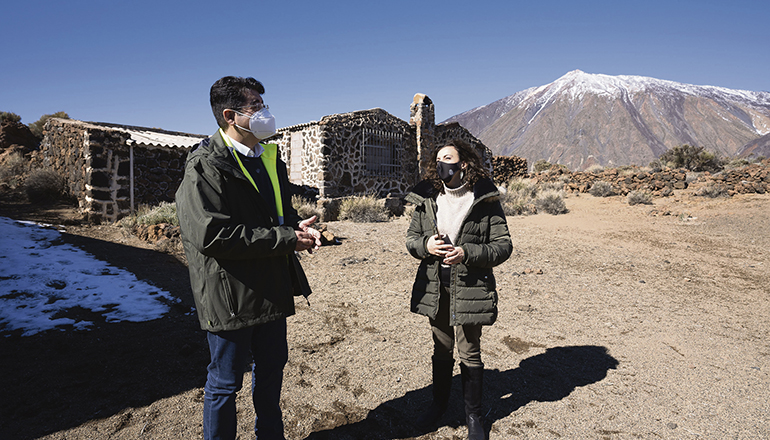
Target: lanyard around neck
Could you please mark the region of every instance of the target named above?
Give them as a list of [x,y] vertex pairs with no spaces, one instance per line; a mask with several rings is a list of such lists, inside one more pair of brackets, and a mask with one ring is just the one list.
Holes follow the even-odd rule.
[[259,190],[256,184],[251,175],[247,170],[239,157],[239,154],[234,147],[230,141],[229,136],[228,137],[220,127],[221,135],[225,143],[230,149],[238,164],[243,173],[257,191],[259,194]]

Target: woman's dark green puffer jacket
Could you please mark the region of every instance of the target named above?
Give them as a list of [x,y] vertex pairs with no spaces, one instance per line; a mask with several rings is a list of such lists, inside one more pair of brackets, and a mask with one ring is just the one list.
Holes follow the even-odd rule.
[[[462,247],[465,255],[462,263],[451,265],[450,308],[450,322],[452,326],[470,324],[492,325],[497,317],[497,290],[492,268],[506,261],[512,253],[512,244],[504,213],[499,200],[499,192],[491,180],[483,178],[473,186],[474,201],[461,227],[455,246]],[[411,255],[422,260],[412,289],[411,311],[435,319],[438,313],[439,295],[439,275],[441,258],[428,253],[426,244],[429,237],[436,234],[436,198],[438,193],[430,181],[423,181],[416,185],[407,196],[406,200],[416,205],[407,234],[406,245]]]

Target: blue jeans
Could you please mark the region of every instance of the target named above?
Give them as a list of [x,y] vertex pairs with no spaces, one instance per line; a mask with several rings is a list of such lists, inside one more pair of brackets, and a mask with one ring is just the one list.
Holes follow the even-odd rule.
[[203,429],[205,440],[234,440],[236,436],[236,393],[242,388],[243,376],[252,362],[252,398],[256,414],[255,431],[259,440],[285,440],[280,405],[280,398],[283,376],[283,370],[288,358],[286,318],[264,324],[238,330],[207,334],[211,356],[205,388]]

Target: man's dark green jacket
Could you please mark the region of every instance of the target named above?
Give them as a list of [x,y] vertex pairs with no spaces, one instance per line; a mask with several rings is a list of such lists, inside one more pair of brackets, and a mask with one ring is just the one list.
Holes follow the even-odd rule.
[[[490,179],[481,179],[473,186],[474,201],[461,227],[455,245],[463,248],[464,257],[462,262],[451,266],[451,284],[449,288],[450,326],[470,324],[491,325],[496,321],[498,296],[492,268],[506,261],[512,253],[512,243],[497,189]],[[423,181],[414,187],[405,199],[416,205],[407,234],[406,245],[411,255],[422,260],[413,286],[411,304],[411,311],[435,319],[438,312],[440,289],[439,278],[441,258],[428,253],[426,244],[429,237],[436,234],[436,199],[438,192],[430,181]]]
[[176,201],[182,239],[188,263],[192,288],[201,328],[213,332],[234,330],[268,322],[294,314],[294,295],[310,295],[310,287],[294,251],[297,240],[295,232],[301,219],[291,205],[291,197],[285,163],[277,159],[276,167],[280,184],[285,225],[279,225],[273,199],[261,196],[273,193],[268,178],[254,178],[260,188],[258,192],[242,171],[221,135],[218,131],[198,146],[187,158],[183,180],[176,194]]

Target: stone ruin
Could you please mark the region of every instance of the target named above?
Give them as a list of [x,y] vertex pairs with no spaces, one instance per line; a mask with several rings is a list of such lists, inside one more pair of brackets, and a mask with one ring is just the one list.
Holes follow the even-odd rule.
[[324,221],[335,220],[340,198],[358,195],[373,195],[384,198],[393,213],[403,208],[399,201],[424,175],[435,148],[458,138],[465,140],[475,148],[487,169],[492,171],[492,153],[485,145],[457,123],[435,125],[434,106],[430,98],[422,94],[416,94],[410,107],[410,121],[406,122],[379,108],[326,116],[320,120],[279,129],[277,134],[265,141],[278,144],[281,157],[287,164],[290,181],[295,185],[317,189],[319,197],[318,206],[324,213]]
[[[333,214],[337,199],[358,195],[373,195],[386,198],[385,203],[398,210],[402,203],[396,203],[423,176],[434,149],[456,138],[464,139],[474,147],[488,170],[493,171],[493,159],[491,151],[467,130],[456,123],[435,125],[434,103],[424,94],[416,94],[410,107],[410,122],[404,121],[379,108],[325,116],[321,120],[279,129],[277,134],[264,141],[278,144],[281,158],[286,164],[293,191],[306,197],[310,194],[321,196],[317,206]],[[71,194],[76,197],[82,210],[92,222],[115,221],[134,212],[142,204],[151,206],[173,201],[175,192],[182,178],[184,163],[189,150],[206,136],[139,127],[51,118],[45,128],[46,135],[40,147],[40,162],[66,178]],[[325,216],[324,221],[334,220],[333,216]]]
[[140,204],[154,206],[164,202],[173,202],[175,192],[183,176],[185,159],[191,147],[201,141],[205,136],[174,132],[157,129],[88,122],[66,119],[50,118],[44,128],[45,136],[40,146],[37,161],[66,178],[69,191],[78,200],[79,206],[90,222],[115,221],[134,212]]
[[277,134],[265,141],[278,144],[282,159],[288,164],[290,182],[315,188],[322,199],[368,194],[384,197],[390,194],[397,197],[405,195],[409,188],[420,180],[435,147],[456,138],[462,138],[476,148],[487,168],[491,170],[492,153],[489,149],[469,132],[457,123],[436,125],[432,100],[423,94],[416,94],[410,108],[412,114],[408,123],[379,108],[325,116],[321,120],[279,129]]

